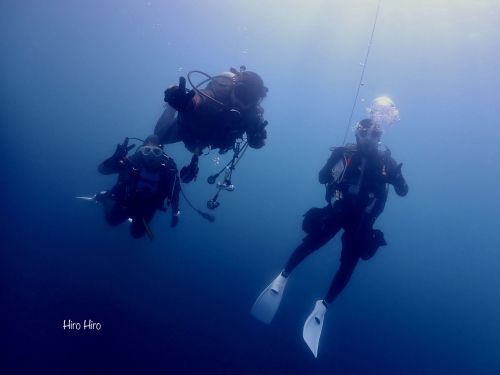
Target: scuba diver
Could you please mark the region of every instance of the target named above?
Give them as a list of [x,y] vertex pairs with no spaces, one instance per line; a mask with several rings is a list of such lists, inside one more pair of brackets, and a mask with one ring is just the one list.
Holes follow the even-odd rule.
[[163,152],[163,146],[160,142],[159,137],[155,135],[149,135],[141,146],[132,156],[127,156],[128,152],[133,149],[135,145],[128,146],[129,137],[122,143],[117,145],[115,153],[99,165],[98,170],[102,174],[107,175],[118,173],[118,181],[111,190],[102,192],[86,200],[92,200],[103,203],[105,218],[110,226],[116,226],[127,220],[131,220],[130,230],[132,237],[139,238],[147,234],[153,241],[153,235],[150,229],[149,225],[157,210],[167,212],[163,201],[167,200],[167,206],[172,206],[172,216],[170,226],[174,227],[178,224],[180,212],[179,207],[179,196],[180,186],[177,167],[174,161]]
[[392,184],[398,196],[407,196],[408,186],[401,173],[402,163],[398,165],[391,156],[389,148],[385,151],[378,150],[379,142],[382,135],[382,128],[375,122],[370,119],[364,119],[355,126],[356,144],[347,144],[343,147],[332,148],[332,153],[326,164],[319,172],[319,182],[326,185],[326,199],[328,203],[324,208],[312,208],[304,216],[302,228],[307,234],[302,243],[295,249],[282,272],[259,296],[252,308],[252,315],[267,324],[271,322],[279,306],[283,292],[290,274],[304,259],[326,244],[342,229],[344,230],[341,238],[342,246],[339,268],[324,299],[316,302],[314,310],[306,320],[303,330],[303,337],[316,358],[325,313],[328,307],[347,285],[359,260],[367,260],[374,256],[379,247],[387,245],[382,232],[372,227],[384,208],[388,194],[388,184]]
[[[193,89],[186,90],[186,78],[180,77],[178,86],[173,85],[166,89],[164,100],[168,104],[156,125],[154,134],[158,135],[162,143],[168,144],[182,141],[187,149],[194,154],[189,165],[181,169],[180,176],[183,183],[188,183],[197,177],[198,169],[198,158],[206,148],[213,149],[219,149],[219,154],[224,154],[231,150],[237,151],[245,133],[248,146],[257,149],[264,147],[267,134],[265,128],[268,122],[263,119],[264,110],[259,104],[264,99],[268,90],[260,76],[242,66],[238,72],[235,68],[214,77],[197,70],[189,72],[188,79]],[[199,73],[209,78],[196,86],[192,84],[190,77],[192,73]],[[197,88],[208,81],[205,89]]]

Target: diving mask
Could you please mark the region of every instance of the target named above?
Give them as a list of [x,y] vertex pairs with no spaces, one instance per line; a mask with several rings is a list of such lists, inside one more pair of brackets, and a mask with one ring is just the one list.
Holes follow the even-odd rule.
[[148,146],[144,146],[141,151],[143,155],[144,156],[148,158],[156,157],[157,158],[161,157],[161,156],[163,153],[162,149],[158,147]]
[[383,132],[381,128],[370,120],[363,120],[357,124],[355,128],[356,136],[358,143],[365,152],[369,152],[378,148],[381,136],[382,136]]
[[383,133],[381,128],[377,126],[365,127],[361,124],[358,123],[356,127],[356,133],[359,137],[361,139],[368,137],[376,140],[379,141]]

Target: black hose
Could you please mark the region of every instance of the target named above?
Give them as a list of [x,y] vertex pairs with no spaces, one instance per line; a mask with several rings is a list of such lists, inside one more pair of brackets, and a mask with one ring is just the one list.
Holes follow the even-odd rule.
[[205,213],[200,210],[196,208],[190,203],[185,194],[181,186],[181,192],[184,198],[190,207],[203,217],[205,219],[211,222],[213,222],[215,221],[215,217],[214,216],[207,213]]

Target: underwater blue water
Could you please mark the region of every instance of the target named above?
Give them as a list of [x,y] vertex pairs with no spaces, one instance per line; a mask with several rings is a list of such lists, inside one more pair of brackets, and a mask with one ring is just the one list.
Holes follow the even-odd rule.
[[[201,1],[95,1],[28,1],[0,3],[0,115],[2,138],[2,171],[0,283],[0,374],[497,374],[500,367],[500,305],[497,289],[500,284],[499,179],[499,119],[500,3],[494,0],[458,1],[382,0],[358,101],[354,102],[378,6],[377,0],[327,1]],[[156,240],[130,238],[127,223],[112,229],[105,223],[101,206],[74,199],[112,187],[116,177],[97,174],[97,167],[126,136],[144,138],[151,133],[163,107],[163,90],[195,68],[213,75],[243,64],[261,75],[270,91],[264,102],[269,141],[262,150],[249,149],[234,173],[235,192],[221,194],[215,224],[204,220],[182,200],[180,226],[171,230],[168,215],[158,214],[151,224]],[[339,263],[340,241],[336,239],[302,263],[291,276],[280,309],[269,327],[250,316],[250,308],[261,291],[277,276],[294,248],[300,243],[302,214],[311,207],[324,205],[324,188],[317,181],[317,174],[330,154],[329,147],[342,145],[346,130],[364,117],[370,102],[382,94],[392,98],[402,118],[381,139],[402,167],[411,191],[404,199],[391,192],[386,209],[377,222],[389,242],[372,260],[360,263],[346,289],[328,310],[316,360],[302,338],[302,327],[316,300],[323,298]],[[205,204],[216,192],[204,180],[230,158],[213,152],[202,158],[199,180],[183,187],[192,204],[205,211]],[[180,144],[165,148],[180,166],[188,164],[191,154]],[[81,330],[62,328],[68,320],[82,324]],[[84,322],[98,322],[102,329],[83,329]],[[353,133],[348,130],[346,142],[354,141]]]

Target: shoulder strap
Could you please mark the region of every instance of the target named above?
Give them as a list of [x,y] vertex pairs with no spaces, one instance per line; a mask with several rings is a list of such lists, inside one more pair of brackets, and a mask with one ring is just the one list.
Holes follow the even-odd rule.
[[357,150],[357,144],[349,143],[344,146],[344,152],[347,158],[350,158]]

